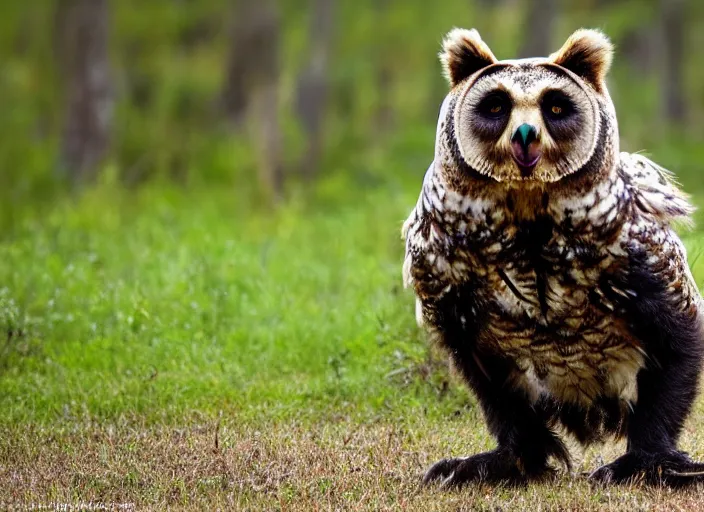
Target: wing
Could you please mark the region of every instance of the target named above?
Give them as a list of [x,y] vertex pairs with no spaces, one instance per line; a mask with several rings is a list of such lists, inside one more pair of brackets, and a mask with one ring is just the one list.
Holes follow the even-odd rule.
[[403,225],[402,235],[405,240],[405,255],[403,267],[403,275],[404,287],[413,287],[417,298],[416,303],[416,319],[419,326],[423,324],[422,303],[440,297],[446,281],[449,265],[445,257],[448,243],[441,229],[434,216],[434,211],[441,209],[440,189],[435,174],[435,160],[427,170],[418,202]]
[[691,215],[695,209],[690,203],[686,194],[679,189],[671,172],[639,154],[620,153],[621,161],[620,171],[629,189],[634,202],[634,217],[625,233],[624,245],[633,261],[631,266],[638,266],[663,287],[663,298],[676,305],[678,309],[693,307],[701,311],[701,297],[688,265],[686,249],[670,224],[674,221],[691,224]]
[[421,302],[442,296],[452,270],[447,258],[452,242],[442,228],[441,216],[448,192],[442,180],[440,165],[437,153],[437,143],[441,136],[442,122],[447,117],[450,100],[447,96],[441,105],[436,132],[436,157],[426,171],[420,195],[416,205],[403,225],[402,234],[405,241],[405,256],[403,268],[404,287],[413,287],[417,297],[416,314],[419,325],[421,324]]
[[624,305],[630,316],[629,322],[638,335],[651,358],[656,360],[664,357],[664,351],[670,350],[697,353],[704,347],[704,311],[702,298],[688,265],[686,249],[672,226],[673,221],[689,222],[694,209],[683,192],[679,190],[670,172],[641,155],[622,153],[619,171],[626,184],[632,199],[631,216],[622,233],[621,245],[629,258],[627,277],[615,288],[621,288],[621,295],[630,297]]
[[671,172],[642,155],[622,152],[620,156],[621,165],[620,170],[625,182],[629,184],[638,209],[645,214],[667,223],[674,220],[680,220],[691,224],[691,215],[695,209],[688,200],[688,196],[680,190]]

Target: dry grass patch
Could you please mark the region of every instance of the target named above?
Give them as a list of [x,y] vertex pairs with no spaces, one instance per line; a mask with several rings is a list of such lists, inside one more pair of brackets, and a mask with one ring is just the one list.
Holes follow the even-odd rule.
[[[241,510],[454,510],[629,510],[704,510],[698,489],[678,493],[665,489],[614,488],[604,489],[592,488],[582,477],[563,474],[553,483],[513,489],[478,486],[452,493],[420,488],[419,481],[425,467],[442,456],[466,454],[491,446],[484,433],[472,433],[467,422],[454,421],[447,426],[393,425],[386,422],[373,423],[269,424],[257,427],[215,422],[187,427],[81,426],[59,430],[6,428],[0,440],[0,487],[4,504],[101,502],[131,504],[137,509],[218,507]],[[578,470],[594,468],[601,458],[612,458],[618,449],[611,447],[588,452]]]

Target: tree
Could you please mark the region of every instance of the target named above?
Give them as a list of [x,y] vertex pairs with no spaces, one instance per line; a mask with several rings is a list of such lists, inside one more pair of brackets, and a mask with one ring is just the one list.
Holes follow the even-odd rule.
[[306,148],[302,165],[303,176],[310,179],[316,174],[324,144],[323,125],[328,97],[328,63],[332,40],[335,7],[334,0],[314,0],[312,9],[309,33],[311,34],[308,62],[306,67],[301,74],[298,81],[296,106],[297,114],[306,134]]
[[661,42],[662,46],[661,57],[662,70],[660,74],[662,81],[661,85],[663,112],[666,119],[674,123],[681,123],[685,121],[685,104],[683,55],[684,45],[685,25],[684,0],[660,0]]
[[113,114],[114,92],[112,87],[108,49],[109,16],[107,0],[59,0],[56,23],[59,65],[64,85],[64,107],[61,152],[61,167],[74,183],[91,177],[108,151]]
[[519,54],[520,58],[546,56],[554,50],[552,47],[552,37],[558,12],[557,2],[554,0],[529,0],[527,3],[527,17],[524,26],[524,39]]
[[388,23],[389,16],[392,12],[392,7],[389,0],[376,0],[375,4],[376,16],[380,20],[381,24],[379,32],[382,34],[383,48],[379,56],[376,60],[376,85],[379,95],[379,100],[374,122],[376,135],[382,135],[392,127],[394,120],[394,113],[392,105],[394,74],[393,63],[396,56],[394,51],[395,47],[395,40],[394,35],[383,30],[384,24]]
[[258,155],[260,185],[271,200],[276,201],[282,196],[284,178],[281,157],[281,137],[279,121],[279,54],[281,26],[275,3],[271,0],[238,0],[235,11],[236,15],[230,38],[230,52],[227,64],[226,78],[222,93],[222,104],[225,116],[235,129],[242,129],[250,119]]

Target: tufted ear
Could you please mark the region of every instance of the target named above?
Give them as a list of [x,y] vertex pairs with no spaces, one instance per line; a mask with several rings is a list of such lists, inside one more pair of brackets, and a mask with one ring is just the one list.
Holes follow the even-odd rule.
[[440,55],[444,70],[450,84],[453,87],[482,68],[498,61],[475,29],[470,30],[455,28],[446,35],[443,42],[443,50]]
[[612,62],[613,46],[609,39],[601,32],[596,30],[580,29],[573,33],[559,50],[548,57],[552,62],[573,72],[582,78],[600,93],[604,90],[604,81]]

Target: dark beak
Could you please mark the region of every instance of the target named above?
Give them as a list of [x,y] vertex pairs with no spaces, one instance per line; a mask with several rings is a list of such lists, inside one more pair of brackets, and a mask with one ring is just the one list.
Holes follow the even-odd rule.
[[530,143],[537,139],[537,132],[535,128],[531,125],[524,123],[516,129],[514,133],[512,138],[512,142],[516,142],[523,148],[524,152],[528,152],[528,150]]
[[512,136],[511,141],[513,157],[523,176],[527,176],[531,174],[541,156],[537,134],[537,129],[530,124],[524,123],[518,127]]

